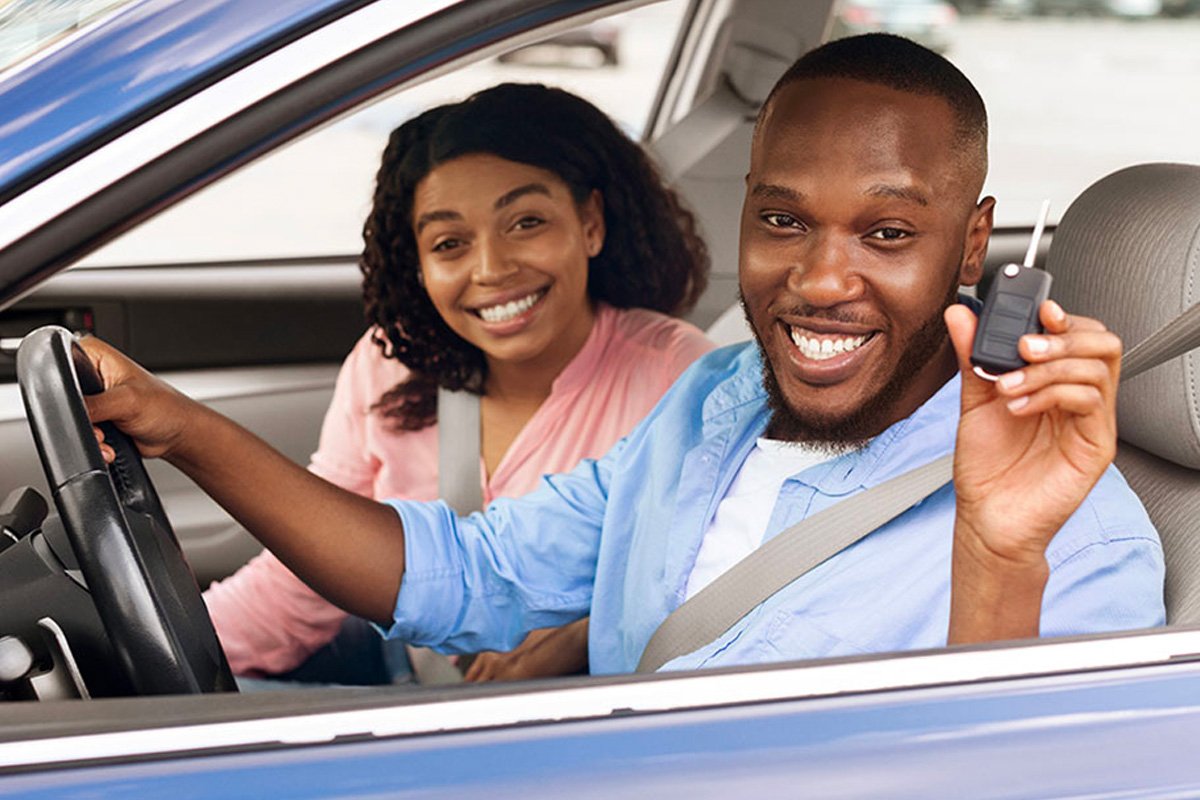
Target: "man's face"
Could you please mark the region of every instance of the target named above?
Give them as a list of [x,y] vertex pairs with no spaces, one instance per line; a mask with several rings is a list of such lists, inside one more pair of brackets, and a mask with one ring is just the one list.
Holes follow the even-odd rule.
[[744,307],[765,356],[765,380],[774,414],[768,434],[780,438],[853,445],[912,413],[952,375],[956,365],[940,315],[961,285],[978,281],[991,223],[991,199],[975,205],[980,180],[956,146],[956,116],[944,100],[846,79],[799,80],[777,94],[753,147],[742,218],[739,275]]

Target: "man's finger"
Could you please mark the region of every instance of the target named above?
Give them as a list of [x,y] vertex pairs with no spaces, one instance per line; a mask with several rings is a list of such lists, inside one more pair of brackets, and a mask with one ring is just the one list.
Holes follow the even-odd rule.
[[1069,333],[1057,334],[1029,334],[1022,337],[1018,346],[1020,354],[1027,362],[1035,363],[1064,358],[1095,358],[1119,364],[1122,351],[1122,344],[1119,337],[1107,330],[1073,330]]
[[1030,394],[1047,386],[1057,384],[1068,384],[1091,385],[1105,392],[1110,392],[1115,385],[1109,367],[1103,360],[1095,359],[1065,358],[1034,365],[1001,376],[996,387],[1001,394],[1010,397],[1016,397]]
[[971,373],[970,357],[978,321],[976,314],[967,306],[960,304],[953,304],[947,308],[944,314],[944,318],[960,369],[965,373]]
[[1074,384],[1055,384],[1041,389],[1036,392],[1013,399],[1007,404],[1010,411],[1017,416],[1029,416],[1054,411],[1058,411],[1081,417],[1094,415],[1098,418],[1109,418],[1106,400],[1103,393],[1095,386]]
[[91,420],[95,423],[109,421],[119,421],[127,417],[132,410],[131,406],[136,400],[125,386],[116,386],[96,395],[88,395],[83,398]]

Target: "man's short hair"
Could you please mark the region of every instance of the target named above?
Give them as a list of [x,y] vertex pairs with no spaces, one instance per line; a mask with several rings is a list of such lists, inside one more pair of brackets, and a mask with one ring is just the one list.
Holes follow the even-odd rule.
[[890,34],[872,33],[832,41],[806,53],[794,63],[773,87],[759,114],[758,125],[764,120],[776,95],[785,87],[800,80],[842,78],[880,85],[899,91],[942,98],[951,108],[958,122],[957,142],[986,172],[988,127],[986,110],[983,100],[968,78],[947,59],[908,39]]

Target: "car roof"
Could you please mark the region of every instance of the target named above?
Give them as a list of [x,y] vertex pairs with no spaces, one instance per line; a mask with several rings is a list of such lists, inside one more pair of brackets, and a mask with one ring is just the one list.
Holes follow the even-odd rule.
[[0,204],[46,173],[98,146],[154,113],[157,108],[201,89],[248,62],[279,47],[334,18],[366,4],[366,0],[273,0],[269,3],[238,0],[141,0],[125,7],[57,47],[0,74],[0,104],[7,118],[0,126]]

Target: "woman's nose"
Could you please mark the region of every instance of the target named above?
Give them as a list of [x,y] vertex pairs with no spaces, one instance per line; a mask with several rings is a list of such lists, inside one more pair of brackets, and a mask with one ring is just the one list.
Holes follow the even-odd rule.
[[507,278],[517,271],[518,267],[509,248],[505,247],[504,243],[496,241],[493,237],[483,237],[478,241],[477,256],[472,273],[472,279],[479,283],[490,284],[500,282]]

